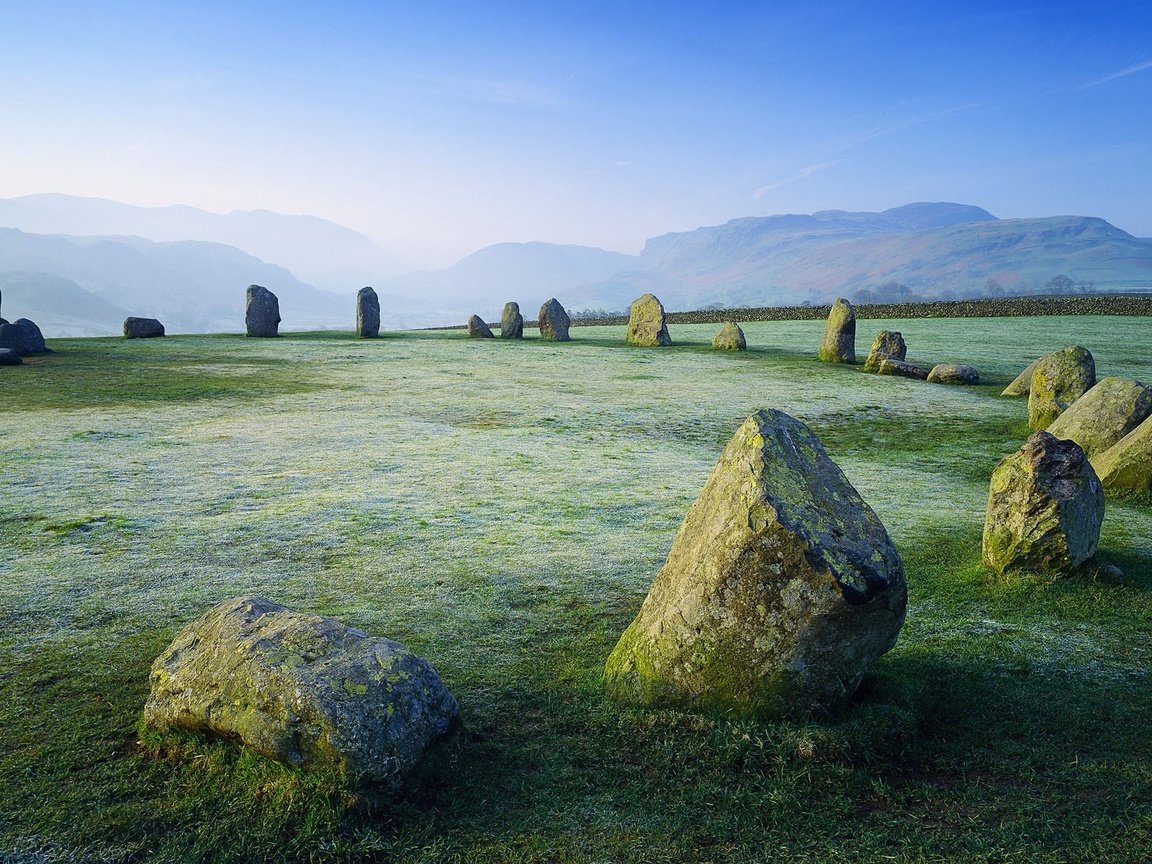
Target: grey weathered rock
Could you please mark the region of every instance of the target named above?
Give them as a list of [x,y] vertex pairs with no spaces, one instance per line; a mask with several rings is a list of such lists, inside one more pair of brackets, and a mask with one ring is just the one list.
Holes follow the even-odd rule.
[[718,350],[746,350],[746,339],[743,330],[737,323],[730,321],[724,323],[721,329],[712,340],[712,348]]
[[639,612],[614,649],[605,667],[606,690],[618,701],[769,718],[827,713],[844,704],[872,662],[894,645],[905,615],[906,587],[901,559],[880,521],[826,453],[818,439],[802,423],[778,410],[759,411],[740,426],[680,527],[671,550]]
[[1001,396],[1010,397],[1027,396],[1030,389],[1032,376],[1036,367],[1044,357],[1040,357],[1033,361],[1001,392]]
[[1094,360],[1090,352],[1079,346],[1070,346],[1042,357],[1035,367],[1030,384],[1028,407],[1030,428],[1037,430],[1046,428],[1077,399],[1096,384]]
[[1069,574],[1096,553],[1105,506],[1104,495],[1099,479],[1081,448],[1074,441],[1063,441],[1043,430],[1033,434],[1019,451],[1002,459],[992,474],[982,549],[983,564],[1003,576],[1030,574],[1051,577]]
[[19,353],[9,348],[0,348],[0,366],[8,366],[21,365],[23,361]]
[[150,318],[128,317],[123,323],[123,334],[125,338],[156,338],[165,336],[165,328],[159,320]]
[[1075,441],[1090,459],[1113,446],[1152,414],[1152,390],[1136,380],[1108,377],[1097,383],[1071,405],[1046,430],[1058,438]]
[[252,337],[274,337],[278,335],[278,326],[281,321],[277,297],[270,290],[258,285],[251,285],[247,288],[246,297],[246,313],[245,317],[247,336]]
[[965,385],[977,385],[980,381],[978,370],[971,365],[959,364],[936,364],[928,374],[927,381],[935,383]]
[[1092,457],[1091,462],[1105,490],[1127,490],[1146,491],[1152,488],[1152,417],[1149,417],[1108,449]]
[[334,619],[296,612],[261,597],[239,597],[219,604],[183,629],[151,666],[151,692],[144,710],[145,725],[157,729],[177,728],[234,738],[260,754],[289,765],[335,770],[352,779],[368,779],[395,787],[406,772],[417,764],[428,745],[448,731],[458,714],[457,704],[432,667],[399,643],[383,638],[373,638]]
[[473,338],[494,338],[494,335],[488,324],[478,315],[471,315],[467,323],[467,327],[468,335]]
[[907,347],[901,333],[897,331],[881,330],[876,336],[871,346],[869,354],[865,362],[864,369],[868,372],[877,372],[881,361],[887,358],[899,360],[906,360]]
[[880,359],[875,370],[877,374],[897,376],[923,380],[928,378],[928,370],[901,360],[889,357],[885,357]]
[[38,326],[30,320],[21,318],[13,322],[0,325],[0,348],[8,348],[23,356],[48,352],[44,338]]
[[507,339],[523,339],[524,320],[517,302],[507,302],[503,308],[500,327],[500,338]]
[[570,341],[569,331],[570,320],[568,315],[558,300],[552,298],[540,307],[538,318],[538,325],[542,339],[554,341]]
[[626,335],[626,343],[644,347],[666,347],[672,344],[667,328],[665,311],[659,299],[649,292],[632,301]]
[[380,305],[378,297],[373,288],[366,286],[358,291],[356,301],[356,328],[358,337],[364,339],[373,339],[379,337],[380,325]]
[[819,359],[826,362],[854,364],[855,360],[855,344],[856,320],[852,304],[844,298],[837,298],[831,307],[819,352]]

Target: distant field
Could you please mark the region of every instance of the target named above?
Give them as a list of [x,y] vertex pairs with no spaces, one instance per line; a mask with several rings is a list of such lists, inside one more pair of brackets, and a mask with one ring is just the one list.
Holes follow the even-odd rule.
[[[979,550],[989,472],[1027,437],[1025,401],[999,398],[999,389],[1037,355],[1076,342],[1094,352],[1098,373],[1152,380],[1147,317],[1083,317],[861,320],[856,347],[862,359],[877,329],[902,330],[912,363],[971,362],[988,383],[964,389],[882,377],[816,362],[821,320],[747,323],[748,353],[709,351],[716,324],[671,325],[674,349],[626,348],[623,326],[580,327],[569,344],[466,339],[459,331],[405,332],[367,343],[329,332],[255,341],[238,336],[49,340],[57,352],[0,375],[0,862],[313,860],[426,862],[1139,861],[1152,860],[1152,503],[1109,501],[1100,556],[1125,576],[1022,585],[994,585],[980,569]],[[608,653],[639,607],[683,517],[736,426],[758,407],[779,407],[808,423],[890,531],[908,570],[910,612],[898,645],[868,675],[852,711],[824,722],[766,724],[616,708],[603,699],[599,675]],[[216,601],[250,592],[402,641],[434,664],[462,706],[462,727],[396,802],[295,773],[225,743],[181,738],[154,752],[136,744],[150,663],[181,627]]]

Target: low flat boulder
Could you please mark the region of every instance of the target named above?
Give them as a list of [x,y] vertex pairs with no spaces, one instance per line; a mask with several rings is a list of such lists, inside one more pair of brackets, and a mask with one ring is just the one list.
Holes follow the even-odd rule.
[[265,287],[253,284],[246,289],[246,310],[245,315],[246,335],[250,337],[269,338],[278,336],[278,326],[281,321],[277,296]]
[[680,527],[670,551],[639,612],[610,655],[604,671],[607,693],[619,702],[761,718],[823,715],[843,707],[874,660],[894,645],[905,616],[906,588],[902,561],[883,526],[808,428],[782,411],[762,409],[740,426]]
[[488,324],[479,315],[472,315],[467,322],[467,331],[470,338],[495,338],[493,333]]
[[1032,376],[1036,367],[1043,358],[1043,356],[1035,360],[1027,367],[1002,391],[1000,395],[1006,397],[1013,397],[1028,396],[1030,389]]
[[1019,451],[1002,459],[993,471],[982,545],[982,559],[985,566],[1003,577],[1035,575],[1047,578],[1069,575],[1094,555],[1097,549],[1105,507],[1104,493],[1099,479],[1083,450],[1074,441],[1063,441],[1044,430],[1033,434]]
[[560,342],[565,341],[570,341],[569,329],[570,321],[568,314],[558,300],[551,298],[541,306],[538,315],[538,326],[541,339]]
[[844,298],[836,298],[830,310],[818,355],[820,360],[825,362],[855,364],[855,347],[856,320],[852,304]]
[[864,368],[866,372],[877,372],[880,362],[885,359],[905,360],[907,351],[906,343],[899,331],[881,330],[876,336],[871,346],[869,354],[865,362]]
[[735,322],[725,322],[712,341],[712,348],[716,350],[736,350],[743,351],[747,348],[745,335],[741,327]]
[[929,371],[900,359],[889,357],[883,357],[878,363],[875,370],[877,374],[903,377],[924,380],[928,379]]
[[261,597],[239,597],[219,604],[184,628],[151,666],[151,691],[143,712],[146,726],[159,730],[176,728],[235,739],[256,752],[287,765],[336,771],[352,780],[366,779],[393,788],[419,762],[426,748],[451,728],[459,712],[456,701],[429,664],[395,641],[369,636],[334,619],[297,612]]
[[1138,381],[1111,376],[1099,381],[1052,422],[1047,430],[1058,438],[1075,441],[1085,452],[1090,459],[1112,447],[1152,414],[1152,390]]
[[19,353],[9,348],[0,348],[0,366],[8,366],[23,365],[23,360]]
[[380,305],[378,296],[372,287],[366,286],[358,291],[356,301],[356,328],[358,338],[367,339],[374,339],[379,337],[380,325]]
[[12,322],[0,325],[0,348],[7,348],[22,356],[34,355],[48,352],[44,338],[38,326],[29,319],[20,318]]
[[1045,429],[1074,402],[1096,384],[1094,359],[1089,351],[1079,346],[1070,346],[1041,357],[1034,370],[1030,384],[1028,407],[1030,428],[1036,430]]
[[507,339],[523,339],[524,320],[517,302],[507,302],[503,308],[500,326],[500,338]]
[[666,347],[672,344],[667,327],[665,310],[658,298],[649,292],[632,301],[626,335],[626,343],[643,347]]
[[1152,489],[1152,418],[1151,416],[1112,446],[1091,458],[1092,465],[1106,491],[1147,491]]
[[123,323],[123,334],[125,338],[133,339],[138,338],[157,338],[165,336],[165,328],[159,320],[151,318],[129,317]]
[[928,374],[927,381],[935,383],[963,385],[976,385],[980,383],[979,373],[974,366],[962,364],[936,364]]

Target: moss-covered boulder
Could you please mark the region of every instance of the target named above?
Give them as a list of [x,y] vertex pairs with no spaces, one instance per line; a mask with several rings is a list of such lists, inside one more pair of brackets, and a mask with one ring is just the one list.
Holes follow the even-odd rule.
[[626,333],[626,343],[643,347],[669,347],[672,343],[667,327],[665,310],[658,298],[649,292],[632,301]]
[[979,372],[974,366],[963,364],[937,364],[928,372],[927,381],[934,383],[961,385],[977,385],[980,381]]
[[517,302],[507,302],[503,308],[500,327],[500,337],[504,339],[523,339],[524,320]]
[[538,315],[538,326],[541,339],[553,341],[570,341],[569,329],[570,325],[570,318],[561,304],[555,298],[551,298],[541,306]]
[[819,359],[826,362],[855,364],[856,360],[855,349],[856,320],[852,304],[844,298],[836,298],[830,310],[819,352]]
[[270,338],[278,336],[278,326],[281,321],[277,296],[265,287],[253,284],[246,289],[246,309],[245,313],[246,335],[250,337]]
[[983,564],[1002,576],[1033,575],[1050,578],[1069,574],[1096,553],[1105,509],[1104,493],[1099,480],[1083,450],[1074,441],[1064,441],[1045,431],[1032,434],[1023,447],[1000,461],[992,474],[982,549]]
[[1045,429],[1074,402],[1096,384],[1094,359],[1088,350],[1079,346],[1070,346],[1040,358],[1033,372],[1030,384],[1028,407],[1030,428],[1036,430]]
[[1108,377],[1101,380],[1070,406],[1046,430],[1058,438],[1075,441],[1082,448],[1090,459],[1113,446],[1152,414],[1152,390],[1136,380]]
[[875,337],[866,360],[864,368],[867,372],[878,372],[880,362],[885,359],[905,360],[907,351],[906,343],[899,331],[881,330]]
[[1092,464],[1105,490],[1147,491],[1152,489],[1152,417],[1149,417],[1111,447],[1091,458]]
[[1033,361],[1002,391],[1000,395],[1006,397],[1019,397],[1028,395],[1030,389],[1032,376],[1036,367],[1044,357],[1040,357]]
[[357,337],[365,339],[374,339],[379,337],[380,323],[380,305],[378,296],[372,287],[366,286],[358,291],[356,301],[356,321]]
[[747,347],[745,335],[742,329],[736,322],[729,321],[724,323],[721,329],[714,337],[712,341],[712,349],[717,350],[733,350],[744,351]]
[[472,338],[495,338],[493,333],[488,324],[479,315],[471,315],[467,323],[467,328],[468,336]]
[[880,375],[903,377],[921,380],[927,380],[929,371],[921,367],[893,357],[882,357],[877,364],[874,372]]
[[607,692],[620,702],[767,718],[826,714],[843,705],[874,660],[894,645],[905,615],[906,587],[901,559],[877,516],[860,497],[811,431],[797,420],[775,409],[757,412],[738,429],[680,527],[671,550],[636,617],[613,650],[604,670]]
[[221,603],[184,628],[151,666],[151,692],[144,710],[144,725],[159,730],[175,728],[233,738],[264,756],[294,766],[336,771],[352,780],[369,780],[394,788],[419,761],[426,748],[451,728],[459,709],[432,666],[398,643],[384,638],[372,638],[331,618],[296,612],[261,597],[240,597]]

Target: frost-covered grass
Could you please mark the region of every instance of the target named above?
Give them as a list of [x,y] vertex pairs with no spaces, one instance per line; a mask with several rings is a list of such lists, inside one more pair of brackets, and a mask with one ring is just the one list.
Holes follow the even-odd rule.
[[[149,341],[53,340],[57,353],[0,376],[0,861],[144,860],[647,861],[873,860],[1136,861],[1152,858],[1152,507],[1142,501],[1109,502],[1101,556],[1126,574],[1042,584],[997,585],[980,570],[979,546],[990,468],[1027,436],[1025,402],[995,395],[1034,356],[1076,342],[1093,350],[1099,372],[1152,380],[1144,318],[1048,318],[860,321],[861,360],[876,329],[901,329],[914,363],[973,362],[989,384],[972,389],[877,377],[815,361],[822,322],[763,322],[744,326],[752,351],[734,356],[707,350],[717,325],[673,325],[674,349],[626,348],[621,327],[574,328],[572,344],[467,340],[459,331],[397,334],[367,343],[343,334],[294,334],[275,341],[209,335]],[[808,422],[890,530],[908,569],[911,610],[899,644],[870,673],[851,712],[826,722],[763,724],[619,709],[605,702],[598,679],[606,656],[639,606],[681,520],[734,428],[755,408],[779,407]],[[136,744],[149,664],[181,626],[221,599],[253,592],[402,641],[433,662],[462,705],[463,726],[396,802],[287,770],[221,742],[173,738],[157,751]]]

